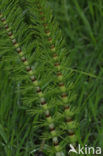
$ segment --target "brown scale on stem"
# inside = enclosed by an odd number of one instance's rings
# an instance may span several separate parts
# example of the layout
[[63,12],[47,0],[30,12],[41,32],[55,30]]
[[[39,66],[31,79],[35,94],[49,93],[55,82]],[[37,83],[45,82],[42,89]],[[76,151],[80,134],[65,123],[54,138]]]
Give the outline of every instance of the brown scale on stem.
[[54,128],[50,128],[50,131],[55,131],[55,128],[53,127]]
[[74,136],[75,134],[73,131],[69,132],[71,131],[68,132],[69,136]]
[[16,49],[18,53],[21,53],[21,51],[22,53],[21,48],[18,48]]
[[40,103],[43,105],[47,104],[46,103],[46,101]]
[[64,93],[60,96],[63,98],[67,97],[67,93]]
[[65,105],[65,110],[67,110],[71,108],[67,105],[66,107]]
[[59,87],[65,86],[64,85],[64,83],[62,81],[60,84],[59,82]]
[[42,92],[41,91],[40,87],[37,87],[37,91],[36,89],[37,93],[38,93]]
[[54,49],[55,47],[55,45],[51,45],[50,49]]
[[50,31],[49,30],[45,30],[46,35],[50,35]]
[[59,64],[61,63],[56,62],[58,63],[55,63],[55,65],[56,67],[61,65]]
[[67,121],[65,122],[69,122],[68,123],[73,121],[73,119],[72,118],[69,118],[65,120]]
[[58,71],[57,76],[62,76],[62,74],[63,73],[59,72]]
[[45,23],[43,24],[44,28],[47,28],[48,24]]
[[14,40],[13,38],[12,43],[15,45],[17,43],[15,38]]
[[27,72],[31,71],[31,67],[29,66],[26,67]]
[[58,146],[59,144],[60,143],[56,142],[55,141],[54,146]]
[[7,20],[4,18],[1,19],[2,23],[3,22]]
[[26,62],[28,60],[24,57],[21,58],[22,62]]
[[13,35],[12,32],[8,32],[8,35],[11,36]]
[[48,118],[50,117],[50,114],[47,114],[45,115],[47,119]]
[[42,103],[40,104],[45,105],[46,103],[46,101],[44,100],[40,102]]
[[10,27],[7,25],[5,25],[5,29],[8,29]]
[[32,76],[31,78],[32,82],[36,81],[36,80],[35,76]]
[[58,59],[58,55],[57,54],[53,54],[53,59],[56,59],[54,60]]
[[49,36],[48,40],[51,44],[52,41],[52,38],[50,37]]
[[40,11],[40,15],[43,15],[43,13],[44,12]]

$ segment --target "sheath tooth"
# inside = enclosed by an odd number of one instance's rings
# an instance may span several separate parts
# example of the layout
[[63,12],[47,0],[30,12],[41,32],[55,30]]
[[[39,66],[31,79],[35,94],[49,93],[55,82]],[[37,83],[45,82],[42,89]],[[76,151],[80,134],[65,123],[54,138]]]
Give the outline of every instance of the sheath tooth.
[[65,120],[69,123],[73,121],[74,120],[70,117],[69,117]]
[[31,76],[32,83],[33,82],[36,80],[35,76]]
[[44,12],[40,11],[40,15],[43,15],[43,13]]
[[21,52],[21,48],[19,47],[15,50],[17,50],[17,52]]
[[46,110],[45,113],[46,116],[50,116],[49,110]]
[[54,129],[54,124],[52,122],[49,126],[50,129]]
[[68,133],[70,136],[75,135],[74,131],[72,130],[68,130]]
[[67,110],[71,108],[67,105],[65,105],[65,110]]
[[63,77],[62,73],[60,72],[57,73],[58,79],[60,81],[62,81]]
[[62,98],[64,98],[68,96],[66,95],[68,94],[64,93],[62,94]]
[[58,140],[57,137],[54,137],[53,139],[53,143],[56,144],[58,144]]
[[24,62],[26,61],[26,58],[24,56],[20,59]]
[[16,39],[13,39],[12,42],[14,44],[16,44]]
[[45,23],[44,26],[44,28],[47,28],[48,26],[49,25]]
[[7,19],[4,18],[2,18],[1,21],[3,22]]
[[50,37],[49,36],[48,40],[51,44],[52,42],[52,38]]
[[9,34],[7,35],[12,36],[12,32],[11,31],[7,33]]
[[45,98],[43,97],[40,99],[41,103],[44,103],[45,102]]
[[37,86],[37,91],[38,95],[40,98],[44,96],[43,95],[41,88]]
[[45,32],[47,36],[50,36],[51,32],[48,30],[45,31]]
[[50,49],[52,50],[50,51],[55,51],[55,45],[51,45]]
[[60,65],[57,61],[57,63],[55,63],[55,67],[59,70],[60,70]]
[[9,28],[8,24],[6,24],[5,27],[7,30]]
[[27,66],[26,69],[28,72],[31,71],[31,67],[29,66]]
[[59,59],[58,58],[57,54],[53,54],[53,59],[55,60]]
[[41,92],[41,90],[39,86],[36,88],[37,92],[37,93]]

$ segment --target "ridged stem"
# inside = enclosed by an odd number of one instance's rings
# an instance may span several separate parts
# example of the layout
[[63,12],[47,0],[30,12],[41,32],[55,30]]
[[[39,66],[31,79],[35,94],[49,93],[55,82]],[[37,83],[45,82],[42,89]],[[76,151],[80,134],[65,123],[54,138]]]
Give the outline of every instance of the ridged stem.
[[61,155],[59,154],[61,149],[59,143],[56,130],[55,126],[53,122],[53,120],[50,114],[50,111],[48,109],[48,105],[43,93],[40,87],[39,88],[39,83],[35,76],[31,67],[29,64],[29,63],[26,57],[25,56],[24,52],[21,49],[21,48],[17,42],[15,38],[13,33],[12,33],[11,29],[8,24],[6,20],[6,18],[4,18],[2,13],[0,13],[0,18],[2,22],[9,37],[9,38],[12,42],[19,56],[25,67],[30,79],[31,79],[32,82],[36,90],[38,96],[40,100],[41,105],[45,112],[45,116],[47,121],[49,125],[49,129],[52,136],[52,141],[56,151],[56,155],[59,156]]
[[66,87],[64,83],[64,78],[62,72],[61,65],[59,61],[59,57],[56,51],[56,48],[54,43],[53,45],[53,40],[51,36],[51,30],[50,32],[48,24],[48,23],[44,21],[46,21],[46,17],[44,12],[43,12],[42,8],[38,2],[37,6],[40,17],[40,20],[42,20],[41,22],[44,24],[42,25],[45,33],[47,37],[47,41],[50,48],[51,54],[52,52],[52,57],[54,64],[54,68],[56,69],[57,73],[56,75],[58,80],[59,85],[58,86],[61,92],[61,98],[64,105],[64,111],[66,122],[68,128],[68,132],[69,138],[71,142],[69,142],[75,144],[77,140],[77,138],[74,131],[75,127],[76,128],[75,124],[76,126],[76,122],[74,121],[73,121],[71,113],[72,115],[72,113],[70,109],[70,107],[68,103],[68,95]]

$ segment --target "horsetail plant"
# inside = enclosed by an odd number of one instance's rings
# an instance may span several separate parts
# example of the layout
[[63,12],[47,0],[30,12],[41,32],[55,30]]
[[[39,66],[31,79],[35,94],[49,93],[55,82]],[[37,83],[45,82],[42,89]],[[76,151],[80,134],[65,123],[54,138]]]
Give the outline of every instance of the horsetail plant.
[[[19,46],[19,44],[17,43],[15,38],[8,25],[6,20],[3,16],[1,12],[0,17],[2,22],[8,34],[8,35],[17,51],[21,59],[21,60],[25,66],[26,70],[27,71],[29,76],[32,81],[37,93],[39,98],[40,98],[40,102],[42,106],[45,111],[45,115],[47,119],[47,121],[49,124],[50,131],[53,138],[53,142],[55,146],[56,151],[59,152],[57,151],[61,149],[59,149],[58,140],[56,136],[56,132],[54,124],[52,120],[52,118],[48,109],[47,103],[45,98],[44,97],[44,96],[41,89],[40,88],[38,84],[38,82],[34,75],[34,74],[28,62],[28,61],[25,56],[23,52]],[[57,154],[58,156],[58,153]]]
[[[44,53],[47,53],[44,51],[48,51],[47,52],[50,57],[50,60],[54,67],[55,73],[57,79],[56,82],[61,92],[61,100],[63,104],[64,110],[64,116],[66,120],[67,125],[66,128],[68,132],[69,138],[68,140],[76,146],[76,142],[77,140],[74,130],[75,132],[75,130],[77,126],[77,122],[75,120],[74,122],[72,118],[74,114],[74,113],[70,108],[68,90],[65,84],[65,79],[63,75],[65,68],[63,68],[63,64],[61,65],[60,61],[64,63],[64,59],[59,57],[62,57],[60,56],[62,52],[63,47],[62,39],[61,34],[59,36],[59,31],[56,30],[58,29],[57,26],[55,31],[55,28],[53,29],[55,21],[52,16],[48,8],[48,10],[47,9],[44,1],[36,1],[35,5],[37,12],[38,19],[40,26],[38,30],[38,24],[36,28],[36,25],[35,27],[38,31],[38,35],[41,35],[39,41],[40,39],[40,46],[39,44],[40,48],[41,46],[40,53],[42,53],[45,55]],[[59,42],[57,46],[57,37],[58,39],[58,43]],[[61,47],[61,49],[58,49],[58,47]],[[48,40],[44,42],[43,41],[43,40]],[[63,52],[64,53],[65,53],[65,49]],[[60,37],[58,38],[57,35],[58,36]],[[40,28],[41,26],[41,30]],[[46,61],[45,59],[44,61]],[[32,5],[33,7],[33,4]],[[47,13],[48,12],[48,15]],[[66,62],[66,59],[65,60]]]
[[[77,139],[75,134],[75,130],[77,126],[77,122],[73,118],[75,111],[71,110],[71,103],[75,98],[75,94],[74,96],[68,93],[70,89],[73,84],[68,83],[68,79],[69,77],[65,71],[65,66],[67,66],[68,56],[66,60],[66,51],[64,47],[64,42],[62,39],[60,31],[57,31],[58,27],[53,18],[50,10],[46,8],[45,1],[41,1],[35,0],[33,3],[29,0],[26,2],[30,5],[26,9],[28,8],[30,13],[30,19],[31,23],[29,25],[24,22],[24,17],[22,16],[23,12],[19,5],[19,0],[13,1],[6,0],[7,1],[1,3],[0,11],[1,9],[0,17],[1,21],[0,25],[4,28],[1,39],[3,40],[3,37],[6,36],[5,44],[6,43],[10,44],[10,48],[7,52],[2,44],[2,61],[5,61],[5,57],[8,65],[7,69],[13,71],[17,72],[18,75],[17,82],[21,82],[21,93],[24,104],[30,105],[27,109],[31,111],[34,115],[34,124],[41,122],[39,126],[44,127],[48,126],[48,127],[43,137],[45,138],[45,134],[47,134],[47,139],[46,143],[47,143],[49,149],[43,149],[45,153],[51,155],[62,156],[67,154],[66,147],[69,143],[76,145]],[[21,61],[18,65],[18,59],[17,54],[13,54],[14,51],[18,51],[17,52]],[[45,113],[46,120],[43,118]],[[53,146],[51,143],[50,139],[52,139]],[[4,45],[8,48],[6,44]],[[49,127],[49,132],[47,131]],[[48,77],[45,75],[48,74]],[[63,120],[66,119],[66,122]],[[35,130],[35,124],[34,127]]]

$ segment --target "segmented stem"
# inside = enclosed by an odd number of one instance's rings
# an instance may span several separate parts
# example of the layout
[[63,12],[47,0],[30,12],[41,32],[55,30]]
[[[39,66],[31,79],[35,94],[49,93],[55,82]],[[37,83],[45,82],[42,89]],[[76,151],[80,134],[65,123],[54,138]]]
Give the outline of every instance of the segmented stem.
[[76,122],[74,121],[73,120],[71,114],[70,116],[71,112],[68,102],[68,95],[66,87],[64,83],[64,79],[61,68],[61,65],[59,61],[59,57],[56,51],[56,48],[54,43],[53,45],[53,40],[51,36],[51,30],[50,32],[48,24],[48,23],[44,21],[46,21],[46,17],[44,12],[43,11],[41,6],[40,5],[39,3],[37,6],[39,14],[40,14],[40,18],[42,21],[44,29],[45,35],[46,33],[48,43],[51,51],[52,53],[52,58],[54,61],[54,66],[57,71],[57,74],[56,75],[59,83],[58,86],[60,88],[61,92],[61,97],[62,101],[64,104],[64,111],[66,122],[68,128],[68,132],[69,138],[71,142],[69,142],[75,144],[77,140],[77,138],[74,131],[75,127],[76,128],[75,124],[76,126]]
[[40,102],[42,107],[45,111],[45,116],[47,121],[49,125],[49,129],[52,136],[52,141],[54,145],[56,151],[56,155],[59,156],[60,156],[60,150],[61,150],[58,139],[56,130],[55,126],[53,122],[53,120],[50,114],[50,111],[48,109],[48,105],[45,98],[43,93],[40,87],[39,88],[39,83],[35,76],[31,67],[29,64],[28,60],[27,59],[24,54],[24,53],[21,49],[21,48],[17,42],[15,38],[13,33],[12,33],[11,29],[7,23],[6,18],[3,17],[2,13],[0,13],[0,18],[3,24],[8,35],[14,46],[15,47],[18,54],[26,69],[26,71],[27,71],[30,78],[35,88],[39,98],[40,98]]

